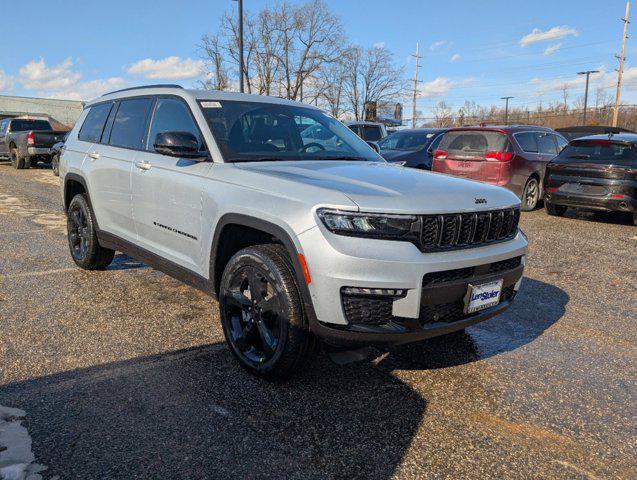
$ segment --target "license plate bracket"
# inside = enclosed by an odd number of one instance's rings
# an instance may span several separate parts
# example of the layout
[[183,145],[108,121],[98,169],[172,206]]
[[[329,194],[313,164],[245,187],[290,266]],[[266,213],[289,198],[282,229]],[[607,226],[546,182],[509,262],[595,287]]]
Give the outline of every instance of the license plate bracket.
[[500,300],[502,291],[503,279],[500,279],[478,284],[469,284],[465,298],[464,314],[470,314],[494,306],[500,303]]

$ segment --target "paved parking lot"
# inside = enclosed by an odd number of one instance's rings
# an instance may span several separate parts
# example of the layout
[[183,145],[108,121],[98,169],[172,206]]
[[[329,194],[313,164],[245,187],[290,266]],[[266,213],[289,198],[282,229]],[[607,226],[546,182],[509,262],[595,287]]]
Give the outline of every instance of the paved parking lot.
[[[321,354],[303,377],[281,385],[259,381],[238,368],[225,347],[214,300],[121,254],[106,272],[86,272],[76,269],[68,253],[57,180],[48,169],[17,171],[0,162],[0,405],[24,410],[22,424],[30,436],[35,463],[48,468],[40,473],[45,478],[532,478],[637,478],[637,286],[637,229],[619,218],[571,213],[567,219],[548,217],[542,209],[522,216],[522,227],[532,242],[523,288],[511,310],[462,334],[403,347],[360,364],[338,367]],[[16,415],[6,414],[3,421],[17,425]]]

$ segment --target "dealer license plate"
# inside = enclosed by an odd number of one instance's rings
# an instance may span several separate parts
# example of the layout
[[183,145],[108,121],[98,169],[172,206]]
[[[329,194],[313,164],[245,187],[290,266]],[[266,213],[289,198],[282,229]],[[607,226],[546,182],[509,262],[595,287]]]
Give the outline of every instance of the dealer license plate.
[[503,280],[499,280],[475,285],[469,284],[467,294],[465,298],[465,313],[473,313],[496,305],[500,302]]

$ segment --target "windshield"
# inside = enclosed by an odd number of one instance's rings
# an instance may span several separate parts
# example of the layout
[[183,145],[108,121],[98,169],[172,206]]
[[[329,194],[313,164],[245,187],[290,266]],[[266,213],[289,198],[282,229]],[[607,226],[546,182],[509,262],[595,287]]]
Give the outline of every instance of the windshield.
[[231,162],[290,160],[338,160],[383,161],[369,146],[339,121],[318,110],[299,106],[238,101],[199,101],[208,124],[226,161]]
[[382,150],[396,150],[413,151],[420,150],[426,147],[434,137],[436,133],[418,132],[420,133],[406,132],[399,132],[393,134],[378,142],[379,148]]
[[24,131],[31,130],[50,131],[52,130],[51,126],[48,121],[44,120],[12,120],[10,130],[14,132]]
[[585,160],[590,163],[611,164],[621,162],[626,162],[631,163],[637,161],[637,152],[632,144],[626,143],[614,143],[608,140],[600,140],[578,141],[577,140],[566,146],[560,155],[560,159],[568,159]]

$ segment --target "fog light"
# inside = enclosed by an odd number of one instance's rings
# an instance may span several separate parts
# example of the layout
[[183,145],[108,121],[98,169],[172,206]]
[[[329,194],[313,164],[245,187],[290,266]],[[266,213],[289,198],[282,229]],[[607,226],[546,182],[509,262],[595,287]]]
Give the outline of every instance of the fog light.
[[359,295],[380,296],[401,297],[406,294],[406,290],[402,289],[388,289],[370,288],[348,287],[342,287],[342,293],[350,295]]

